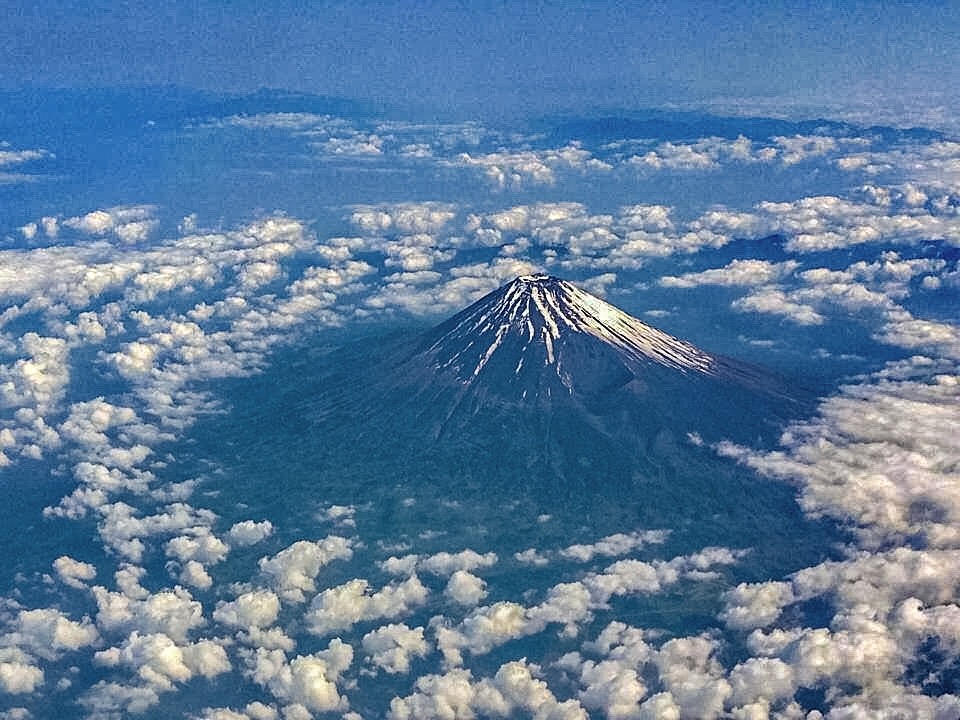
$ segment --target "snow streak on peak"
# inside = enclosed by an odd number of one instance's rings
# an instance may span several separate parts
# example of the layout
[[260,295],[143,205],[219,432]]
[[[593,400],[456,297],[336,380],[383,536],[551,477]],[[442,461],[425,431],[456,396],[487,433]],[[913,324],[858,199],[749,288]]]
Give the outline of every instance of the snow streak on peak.
[[632,364],[652,362],[684,372],[716,374],[715,359],[694,346],[650,326],[566,281],[547,275],[523,275],[486,296],[454,317],[439,328],[440,334],[428,349],[436,355],[440,368],[456,367],[463,379],[476,378],[495,357],[506,355],[515,364],[515,375],[531,369],[530,364],[553,366],[561,377],[574,370],[570,361],[564,363],[563,348],[581,341],[607,346]]

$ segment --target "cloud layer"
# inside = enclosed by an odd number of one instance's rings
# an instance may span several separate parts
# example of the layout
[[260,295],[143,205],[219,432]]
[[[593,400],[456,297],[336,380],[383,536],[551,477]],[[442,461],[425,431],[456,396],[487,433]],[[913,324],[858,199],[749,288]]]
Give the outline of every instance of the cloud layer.
[[[0,601],[0,691],[12,717],[40,717],[52,707],[103,719],[165,709],[165,699],[182,690],[193,717],[227,720],[293,720],[312,717],[781,718],[956,717],[960,630],[960,502],[956,435],[960,424],[960,335],[956,323],[958,225],[957,142],[842,129],[746,136],[571,138],[495,131],[475,123],[440,124],[339,118],[321,113],[272,111],[197,120],[181,131],[297,150],[295,168],[323,166],[345,173],[441,177],[449,191],[427,198],[412,185],[337,206],[322,223],[274,212],[206,228],[193,210],[142,203],[42,212],[7,229],[0,255],[0,464],[14,482],[49,480],[65,490],[34,518],[49,534],[86,540],[38,553]],[[849,541],[830,557],[783,576],[758,578],[743,569],[760,549],[705,544],[676,552],[673,529],[626,526],[600,533],[587,515],[568,528],[546,515],[528,518],[535,531],[501,538],[450,523],[461,498],[442,497],[396,537],[381,537],[382,508],[332,495],[294,499],[313,513],[310,526],[250,494],[239,504],[224,499],[233,480],[196,448],[202,421],[231,410],[224,383],[270,370],[275,349],[402,320],[428,322],[459,309],[517,275],[540,271],[560,273],[626,307],[726,336],[728,327],[748,328],[746,348],[787,348],[811,368],[827,357],[855,372],[821,398],[815,414],[787,426],[775,450],[719,442],[713,459],[794,487],[802,514],[842,529]],[[783,179],[784,192],[735,201],[671,204],[658,183],[737,183],[754,174]],[[704,608],[698,628],[667,630],[635,609],[679,600]],[[0,168],[55,167],[61,152],[3,147]],[[242,701],[218,691],[218,684],[252,687]],[[270,483],[283,488],[282,461]]]

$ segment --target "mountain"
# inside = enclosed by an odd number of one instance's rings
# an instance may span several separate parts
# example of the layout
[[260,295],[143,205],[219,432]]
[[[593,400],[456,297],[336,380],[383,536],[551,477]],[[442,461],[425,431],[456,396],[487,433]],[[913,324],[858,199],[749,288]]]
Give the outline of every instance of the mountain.
[[541,394],[591,392],[622,386],[642,375],[642,368],[653,363],[685,373],[714,374],[718,364],[709,354],[651,327],[565,281],[545,275],[522,276],[491,293],[428,333],[420,353],[430,358],[439,372],[450,370],[467,386],[481,384],[508,392],[519,390],[521,399],[531,392],[537,397]]
[[[515,482],[516,472],[536,475],[546,484],[582,482],[582,468],[589,467],[622,479],[689,470],[699,455],[713,456],[709,444],[723,439],[772,445],[780,435],[784,423],[805,409],[775,376],[742,362],[708,352],[648,325],[566,281],[544,275],[518,277],[437,326],[423,332],[370,338],[324,353],[303,364],[301,384],[284,401],[291,432],[303,434],[305,443],[318,442],[317,456],[337,456],[336,463],[347,468],[366,466],[409,468],[434,477],[441,484],[451,481],[453,468],[457,483],[473,482],[479,488]],[[364,483],[379,472],[360,470],[356,481]]]
[[[757,575],[794,566],[796,549],[784,539],[810,532],[789,486],[763,478],[715,453],[710,444],[723,439],[772,445],[786,420],[805,411],[775,376],[740,361],[716,355],[652,327],[561,279],[539,275],[518,277],[437,326],[423,331],[371,336],[337,347],[324,346],[276,358],[283,373],[243,384],[246,410],[235,408],[237,432],[218,424],[217,441],[235,449],[237,489],[257,487],[262,502],[282,504],[285,515],[302,516],[301,500],[316,486],[341,504],[367,504],[384,510],[378,525],[386,539],[418,513],[473,508],[457,529],[462,534],[496,532],[519,544],[550,530],[536,518],[556,517],[558,527],[589,527],[592,533],[618,532],[625,527],[669,528],[677,552],[714,543],[782,548],[757,559]],[[282,459],[283,473],[274,484],[242,480],[275,475],[277,447],[289,448]],[[259,427],[255,443],[241,428]],[[823,531],[824,547],[836,535]]]
[[434,366],[439,375],[450,373],[466,387],[482,387],[506,399],[510,394],[516,399],[568,394],[595,394],[642,382],[652,369],[665,368],[683,376],[707,376],[745,384],[760,384],[762,374],[727,359],[713,355],[638,320],[614,306],[564,280],[546,275],[528,275],[519,277],[486,296],[427,333],[416,355]]
[[574,416],[632,443],[634,436],[651,437],[665,430],[674,434],[701,433],[719,426],[736,436],[776,435],[783,419],[796,412],[797,401],[779,378],[754,366],[706,351],[655,328],[566,281],[546,275],[520,276],[412,341],[390,351],[367,384],[376,388],[377,403],[399,390],[398,404],[413,407],[418,417],[417,425],[437,438],[448,432],[467,433],[480,416],[508,413],[538,423],[562,416]]

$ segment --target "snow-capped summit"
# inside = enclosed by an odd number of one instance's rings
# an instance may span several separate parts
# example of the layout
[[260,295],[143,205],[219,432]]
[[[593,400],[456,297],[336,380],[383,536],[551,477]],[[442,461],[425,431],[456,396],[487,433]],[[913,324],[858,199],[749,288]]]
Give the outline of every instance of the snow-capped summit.
[[797,408],[792,385],[789,393],[780,378],[750,364],[708,352],[649,325],[567,281],[547,275],[521,275],[445,321],[413,338],[408,334],[380,343],[359,342],[330,359],[337,370],[323,379],[322,401],[314,402],[320,418],[340,417],[352,427],[364,427],[380,442],[402,430],[404,452],[412,452],[422,438],[477,442],[516,431],[541,451],[566,432],[581,435],[586,427],[627,447],[689,432],[709,439],[721,427],[723,437],[744,435],[753,438],[773,430]]
[[524,389],[551,392],[557,381],[569,392],[621,386],[642,375],[644,368],[656,365],[686,374],[718,375],[725,363],[698,348],[646,324],[601,299],[582,290],[568,282],[548,275],[523,275],[487,295],[433,330],[421,347],[422,354],[430,357],[437,371],[454,373],[461,382],[486,384],[491,378],[508,385],[523,384]]

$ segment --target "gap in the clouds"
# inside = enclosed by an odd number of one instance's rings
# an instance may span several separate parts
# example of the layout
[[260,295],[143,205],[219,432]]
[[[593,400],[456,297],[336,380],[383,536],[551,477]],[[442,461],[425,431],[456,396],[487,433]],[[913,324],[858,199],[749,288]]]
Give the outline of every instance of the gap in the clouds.
[[[832,313],[820,324],[802,324],[775,314],[736,311],[735,303],[752,288],[706,284],[691,288],[663,287],[660,278],[695,273],[751,258],[772,263],[799,262],[795,275],[816,267],[841,272],[858,262],[871,263],[884,251],[898,251],[902,259],[951,253],[950,247],[932,252],[926,244],[914,253],[894,245],[863,244],[839,251],[797,255],[786,251],[781,235],[761,238],[735,240],[722,247],[706,249],[694,255],[652,260],[635,274],[619,273],[620,281],[635,288],[615,299],[629,312],[674,335],[685,338],[705,348],[775,370],[794,383],[820,396],[832,395],[839,385],[855,376],[877,370],[886,362],[907,357],[910,353],[879,341],[875,334],[883,327],[879,309],[866,308],[856,316]],[[940,292],[925,291],[919,299],[905,298],[904,305],[926,311],[927,295],[935,307],[939,301],[947,314],[957,295],[945,286]],[[786,290],[801,284],[793,277],[781,280]],[[652,309],[656,316],[645,315]]]
[[654,288],[636,293],[639,297],[647,299],[650,305],[667,311],[665,315],[649,318],[649,322],[676,336],[685,338],[706,349],[764,367],[777,372],[793,385],[819,397],[832,395],[839,385],[857,375],[877,369],[887,360],[903,358],[903,351],[879,343],[874,337],[874,330],[866,324],[832,318],[821,325],[800,325],[788,319],[747,312],[731,312],[730,305],[744,295],[742,288],[708,287],[675,291],[668,288]]
[[[752,550],[733,571],[741,580],[766,580],[834,555],[834,545],[845,537],[828,523],[804,520],[794,499],[794,489],[769,480],[745,478],[746,470],[714,456],[708,448],[680,447],[684,477],[674,491],[668,476],[657,480],[643,460],[633,469],[582,447],[560,463],[566,467],[567,479],[559,483],[550,465],[527,463],[523,442],[516,447],[521,456],[463,443],[463,455],[357,457],[369,441],[328,419],[318,421],[309,397],[324,394],[323,381],[335,381],[326,359],[333,357],[330,338],[321,333],[296,347],[276,352],[269,367],[258,377],[220,383],[218,394],[230,409],[229,415],[202,419],[191,433],[195,452],[208,456],[223,472],[204,486],[217,492],[210,502],[226,524],[241,519],[271,519],[278,531],[260,550],[268,553],[298,539],[354,530],[333,526],[321,513],[329,505],[354,506],[356,531],[365,544],[352,562],[324,569],[324,585],[355,577],[380,577],[372,562],[394,554],[457,551],[498,552],[503,577],[491,585],[491,599],[518,599],[525,591],[545,590],[555,579],[556,566],[543,571],[513,566],[512,554],[533,548],[554,552],[573,542],[590,542],[609,534],[647,529],[671,529],[666,542],[643,552],[662,559],[716,544]],[[692,483],[719,475],[751,489],[734,506],[721,499],[706,499],[696,512],[685,509]],[[648,615],[679,633],[715,610],[665,613],[658,599],[650,606],[636,608],[638,619]],[[394,428],[395,437],[383,436],[384,445],[392,447],[410,428]],[[232,557],[216,570],[230,576]],[[702,515],[709,508],[734,515]],[[580,466],[579,477],[569,474],[571,464]]]
[[944,271],[938,279],[935,274],[931,277],[935,282],[935,286],[926,286],[927,277],[917,277],[910,283],[910,295],[900,300],[900,304],[912,313],[920,317],[947,323],[955,323],[960,316],[960,248],[941,241],[923,243],[912,252],[900,248],[900,254],[902,258],[914,257],[944,261],[946,265]]
[[91,527],[85,524],[44,518],[42,512],[44,507],[55,504],[75,486],[75,480],[66,468],[48,460],[18,459],[18,463],[3,468],[0,484],[0,503],[6,508],[16,508],[16,512],[6,514],[0,529],[0,543],[5,553],[5,569],[3,593],[10,593],[18,585],[16,573],[24,573],[24,579],[28,579],[24,592],[37,591],[32,574],[39,568],[44,572],[52,572],[52,562],[68,546],[81,560],[100,556],[102,550],[91,538]]
[[955,693],[960,686],[960,660],[955,657],[951,658],[951,653],[945,648],[942,638],[931,636],[923,640],[918,648],[916,658],[905,668],[904,681],[919,686],[924,694],[934,697],[948,693]]

